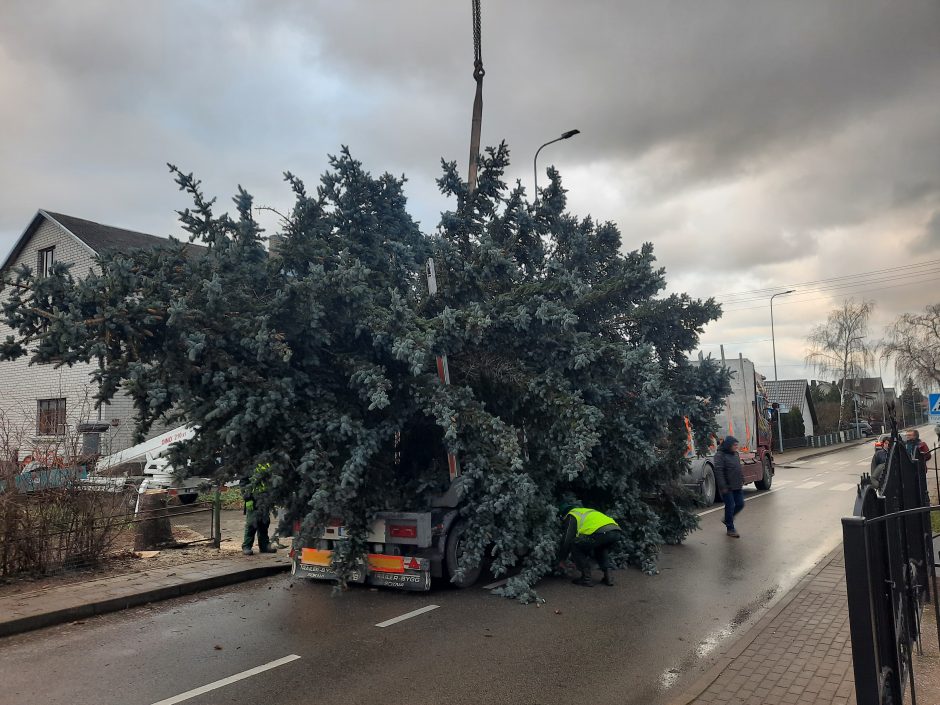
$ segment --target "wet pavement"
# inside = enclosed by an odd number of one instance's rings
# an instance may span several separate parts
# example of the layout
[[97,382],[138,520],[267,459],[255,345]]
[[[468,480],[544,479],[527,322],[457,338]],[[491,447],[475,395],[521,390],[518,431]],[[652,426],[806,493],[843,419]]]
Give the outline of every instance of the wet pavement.
[[[867,470],[873,447],[869,444],[779,468],[771,492],[746,491],[748,503],[737,524],[741,540],[725,538],[718,505],[702,514],[702,528],[682,546],[664,548],[659,575],[649,577],[635,570],[617,572],[617,586],[574,587],[564,579],[547,580],[538,588],[546,604],[524,606],[494,596],[482,588],[415,594],[357,589],[333,598],[329,585],[273,578],[0,641],[0,704],[35,701],[49,704],[125,704],[306,703],[324,700],[333,703],[567,703],[589,697],[592,703],[656,703],[665,701],[711,665],[719,649],[752,623],[841,541],[840,517],[851,513],[859,473]],[[419,615],[398,622],[396,618],[424,608]],[[243,680],[217,682],[236,675]]]

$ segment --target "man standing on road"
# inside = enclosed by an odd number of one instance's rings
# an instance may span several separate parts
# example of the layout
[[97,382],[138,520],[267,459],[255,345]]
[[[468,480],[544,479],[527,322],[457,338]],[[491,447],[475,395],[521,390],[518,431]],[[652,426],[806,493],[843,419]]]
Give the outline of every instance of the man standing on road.
[[591,576],[592,569],[591,560],[596,560],[603,572],[603,583],[611,587],[614,583],[612,576],[609,552],[622,536],[622,531],[614,519],[596,510],[585,507],[580,507],[573,503],[569,503],[561,507],[565,523],[565,530],[559,557],[559,561],[565,561],[570,553],[582,576],[572,582],[577,585],[592,587],[594,582]]
[[940,423],[937,423],[934,428],[935,434],[937,438],[937,446],[940,447]]
[[721,443],[714,457],[713,463],[716,482],[725,506],[723,522],[726,527],[727,536],[734,538],[741,538],[734,525],[734,518],[744,507],[743,484],[743,475],[741,463],[738,453],[738,440],[729,434]]

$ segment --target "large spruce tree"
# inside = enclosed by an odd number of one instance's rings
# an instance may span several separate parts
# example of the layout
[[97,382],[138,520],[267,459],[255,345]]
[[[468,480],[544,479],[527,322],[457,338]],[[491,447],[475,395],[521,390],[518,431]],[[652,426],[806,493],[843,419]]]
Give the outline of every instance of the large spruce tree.
[[[444,163],[439,188],[456,202],[433,236],[422,233],[407,212],[402,180],[386,174],[374,179],[344,148],[312,194],[294,175],[286,174],[296,202],[284,217],[276,251],[267,252],[250,196],[239,188],[235,216],[218,215],[192,176],[170,167],[195,205],[179,213],[182,227],[207,250],[195,255],[176,240],[164,248],[101,256],[96,273],[75,282],[63,264],[41,279],[25,267],[15,272],[3,314],[18,335],[0,345],[4,359],[30,354],[34,362],[96,362],[101,403],[123,390],[133,398],[143,434],[158,420],[195,423],[200,431],[179,453],[196,460],[188,471],[205,474],[220,453],[225,477],[239,477],[260,463],[270,463],[271,501],[287,507],[311,535],[336,516],[350,528],[351,540],[338,559],[343,570],[364,547],[367,527],[378,510],[422,508],[448,485],[446,450],[460,458],[467,564],[486,555],[497,574],[519,566],[504,593],[526,599],[537,580],[552,568],[560,527],[557,503],[569,496],[616,516],[626,532],[620,559],[653,571],[659,544],[681,541],[696,524],[676,481],[687,465],[684,416],[690,418],[704,449],[728,381],[716,364],[688,364],[703,326],[721,314],[716,302],[663,294],[665,279],[649,244],[625,253],[617,226],[571,216],[557,172],[536,204],[527,203],[522,187],[504,183],[509,150],[503,144],[481,157],[478,188],[470,194],[453,163]],[[447,354],[453,385],[444,387],[436,376],[435,355]],[[439,292],[430,297],[424,272],[429,256],[436,261]]]

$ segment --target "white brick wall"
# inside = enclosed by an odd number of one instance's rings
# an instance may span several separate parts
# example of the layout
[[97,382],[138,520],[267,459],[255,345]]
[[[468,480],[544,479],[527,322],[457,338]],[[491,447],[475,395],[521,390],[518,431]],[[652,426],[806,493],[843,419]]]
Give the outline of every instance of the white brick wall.
[[[15,361],[0,361],[0,416],[0,424],[12,425],[5,437],[4,429],[0,427],[0,445],[18,447],[20,459],[31,453],[55,453],[64,457],[68,448],[81,449],[81,438],[75,433],[76,425],[81,422],[118,419],[119,424],[101,435],[101,453],[117,452],[131,445],[134,428],[133,408],[129,399],[123,396],[114,399],[112,404],[98,411],[93,408],[94,385],[89,378],[93,365],[81,364],[70,367],[64,366],[57,369],[52,364],[30,365],[26,357]],[[55,246],[54,260],[71,263],[73,276],[80,279],[92,270],[94,254],[86,245],[48,219],[40,225],[13,265],[28,264],[35,272],[39,249]],[[41,437],[37,435],[37,400],[65,398],[68,429],[64,437]],[[13,333],[4,323],[0,322],[0,340]],[[156,435],[166,429],[161,426],[148,435]],[[0,453],[7,449],[0,447]]]

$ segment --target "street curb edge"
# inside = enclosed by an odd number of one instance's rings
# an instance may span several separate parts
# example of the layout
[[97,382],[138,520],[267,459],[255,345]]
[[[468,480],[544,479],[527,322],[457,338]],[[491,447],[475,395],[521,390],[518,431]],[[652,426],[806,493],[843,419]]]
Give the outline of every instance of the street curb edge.
[[3,622],[0,622],[0,638],[23,633],[80,619],[128,609],[138,606],[270,576],[291,570],[289,563],[276,565],[256,566],[233,572],[182,582],[178,584],[154,588],[125,596],[114,597]]

